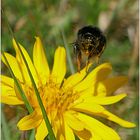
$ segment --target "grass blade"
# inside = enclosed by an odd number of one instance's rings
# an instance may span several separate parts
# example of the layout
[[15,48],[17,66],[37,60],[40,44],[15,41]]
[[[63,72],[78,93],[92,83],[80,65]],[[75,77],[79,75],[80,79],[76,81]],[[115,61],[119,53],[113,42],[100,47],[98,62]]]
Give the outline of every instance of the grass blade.
[[48,129],[51,140],[55,140],[55,136],[53,132],[52,127],[50,123],[47,115],[46,112],[45,108],[42,102],[42,99],[41,98],[38,90],[34,79],[31,72],[27,62],[23,53],[19,45],[16,40],[15,38],[16,44],[17,45],[22,57],[28,71],[28,73],[30,77],[30,79],[32,83],[32,85],[35,91],[35,93],[37,97],[38,102],[42,112],[43,117],[45,121],[46,125]]
[[10,133],[10,131],[8,125],[6,121],[5,116],[2,110],[1,115],[1,119],[2,129],[4,137],[5,140],[11,140]]
[[5,61],[7,65],[11,75],[13,78],[17,88],[21,96],[23,101],[24,101],[26,108],[28,109],[29,113],[32,113],[33,112],[33,108],[32,107],[28,101],[28,100],[23,90],[22,89],[22,88],[14,74],[12,70],[6,57],[4,53],[3,52],[3,56]]
[[72,60],[68,46],[65,36],[64,32],[61,28],[62,39],[63,38],[64,45],[66,49],[68,62],[70,67],[71,72],[72,74],[76,72],[75,71],[72,61]]
[[[37,97],[38,102],[42,112],[43,117],[45,121],[47,128],[49,132],[49,137],[50,135],[51,140],[55,140],[55,136],[53,132],[52,127],[50,123],[47,115],[46,112],[45,108],[43,104],[38,90],[33,77],[28,65],[28,64],[22,51],[19,45],[16,40],[16,38],[10,26],[6,15],[3,10],[2,8],[2,13],[4,16],[8,27],[10,32],[13,37],[20,52],[24,62],[28,71],[28,73],[30,77],[32,84],[33,88],[34,86],[35,93]],[[21,90],[21,88],[18,84],[18,82],[15,77],[10,68],[11,74],[13,74],[15,80],[18,86],[19,90]]]
[[29,135],[29,140],[34,140],[35,138],[35,130],[33,130],[35,129],[31,130],[30,137]]

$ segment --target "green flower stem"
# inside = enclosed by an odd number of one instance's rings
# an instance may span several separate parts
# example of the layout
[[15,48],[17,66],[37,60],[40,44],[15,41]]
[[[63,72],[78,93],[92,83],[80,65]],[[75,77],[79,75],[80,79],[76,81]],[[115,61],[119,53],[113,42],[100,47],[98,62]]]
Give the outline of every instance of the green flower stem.
[[42,102],[42,100],[40,96],[39,92],[35,83],[34,79],[30,70],[28,64],[22,51],[19,45],[16,40],[15,38],[16,45],[17,45],[23,59],[29,74],[32,84],[34,88],[35,93],[37,97],[38,102],[40,106],[42,113],[44,119],[49,132],[49,133],[51,140],[56,140],[55,137],[54,133],[53,132],[52,127],[50,123],[47,115],[46,112],[45,108]]
[[11,75],[12,75],[13,78],[17,88],[21,96],[23,101],[24,101],[25,105],[29,112],[30,113],[34,112],[33,111],[33,109],[28,101],[27,97],[25,95],[24,91],[23,91],[21,86],[14,74],[10,66],[4,53],[3,52],[3,56],[8,67]]

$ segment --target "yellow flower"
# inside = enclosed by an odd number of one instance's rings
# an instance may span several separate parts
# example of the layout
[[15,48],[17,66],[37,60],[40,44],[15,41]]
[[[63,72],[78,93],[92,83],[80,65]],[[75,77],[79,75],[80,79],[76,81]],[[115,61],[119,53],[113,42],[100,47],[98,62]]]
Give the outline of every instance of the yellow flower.
[[[20,46],[28,64],[40,94],[43,103],[55,134],[57,140],[75,140],[75,134],[82,140],[120,140],[119,136],[113,129],[94,118],[94,116],[99,116],[107,119],[127,128],[135,127],[135,124],[124,120],[116,116],[107,110],[103,106],[109,105],[117,102],[124,98],[126,95],[124,92],[118,95],[112,96],[111,95],[114,91],[127,82],[127,78],[125,76],[121,76],[110,78],[108,77],[112,69],[111,65],[109,63],[105,63],[100,65],[93,70],[86,76],[86,68],[82,69],[79,74],[78,72],[72,75],[66,79],[64,79],[66,72],[66,50],[62,47],[58,47],[55,52],[54,61],[52,71],[50,71],[43,47],[40,39],[37,36],[33,51],[33,63],[25,49],[20,45]],[[43,140],[48,134],[48,132],[42,115],[41,110],[38,104],[36,96],[29,77],[28,72],[17,46],[14,40],[13,41],[14,47],[16,51],[16,57],[13,56],[7,53],[5,55],[16,77],[20,83],[28,99],[34,110],[32,114],[26,116],[19,121],[17,125],[20,130],[27,130],[35,128],[36,130],[36,140]],[[24,104],[17,90],[14,85],[14,80],[11,78],[6,76],[2,76],[2,102],[8,104],[13,105],[17,105]],[[5,62],[2,57],[3,62]]]

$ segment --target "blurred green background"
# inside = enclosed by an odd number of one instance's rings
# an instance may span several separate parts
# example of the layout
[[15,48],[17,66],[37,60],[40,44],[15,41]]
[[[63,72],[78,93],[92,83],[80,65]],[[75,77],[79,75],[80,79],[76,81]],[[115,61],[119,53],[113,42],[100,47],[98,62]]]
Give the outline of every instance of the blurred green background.
[[[100,63],[108,61],[112,63],[113,67],[113,75],[129,75],[129,83],[120,89],[119,88],[119,92],[126,92],[128,95],[128,97],[120,103],[114,105],[109,109],[115,114],[127,120],[135,122],[137,125],[137,127],[133,129],[126,129],[112,123],[110,124],[121,136],[123,140],[138,140],[138,121],[139,115],[138,109],[139,105],[138,94],[138,76],[139,72],[138,53],[138,36],[139,32],[138,25],[138,0],[70,0],[26,0],[22,1],[18,0],[2,0],[2,7],[6,14],[11,27],[17,39],[28,51],[32,58],[32,51],[35,39],[34,36],[40,36],[45,47],[50,66],[52,67],[53,61],[53,57],[54,51],[58,45],[63,45],[65,40],[67,42],[69,52],[73,61],[74,66],[76,71],[76,65],[74,57],[73,50],[71,43],[75,41],[77,32],[80,28],[86,25],[91,25],[98,26],[105,34],[107,38],[107,46],[101,58]],[[2,140],[23,140],[23,133],[16,128],[16,124],[19,119],[26,114],[20,107],[15,107],[6,105],[2,105]],[[15,55],[12,45],[12,37],[8,29],[4,16],[2,14],[2,33],[1,44],[3,50],[12,54]],[[2,64],[2,74],[9,75],[7,68]],[[71,74],[70,73],[70,69],[68,64],[68,70],[67,75]],[[63,32],[65,39],[63,41],[62,32]],[[30,134],[30,140],[34,139]]]

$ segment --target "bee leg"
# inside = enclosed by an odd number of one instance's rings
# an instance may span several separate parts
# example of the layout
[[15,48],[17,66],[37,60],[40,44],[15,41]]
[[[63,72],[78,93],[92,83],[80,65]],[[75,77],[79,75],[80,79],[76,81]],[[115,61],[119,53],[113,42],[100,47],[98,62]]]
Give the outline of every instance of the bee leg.
[[98,53],[98,56],[96,58],[96,62],[99,66],[100,61],[99,61],[102,54],[106,46],[103,46],[102,51],[101,51],[99,55]]
[[87,61],[86,62],[86,72],[88,72],[88,66],[90,62],[91,58],[93,58],[93,54],[94,50],[92,50],[88,57]]
[[80,72],[81,66],[81,52],[79,52],[76,57],[77,65],[77,71]]
[[74,44],[73,48],[74,46],[74,52],[76,56],[77,70],[79,73],[81,68],[81,63],[82,55],[78,45],[76,44]]
[[88,72],[88,68],[89,62],[90,64],[89,58],[88,58],[86,62],[86,73]]
[[100,60],[100,56],[98,56],[94,59],[97,59],[95,60],[98,65],[99,65],[100,61],[98,60]]

